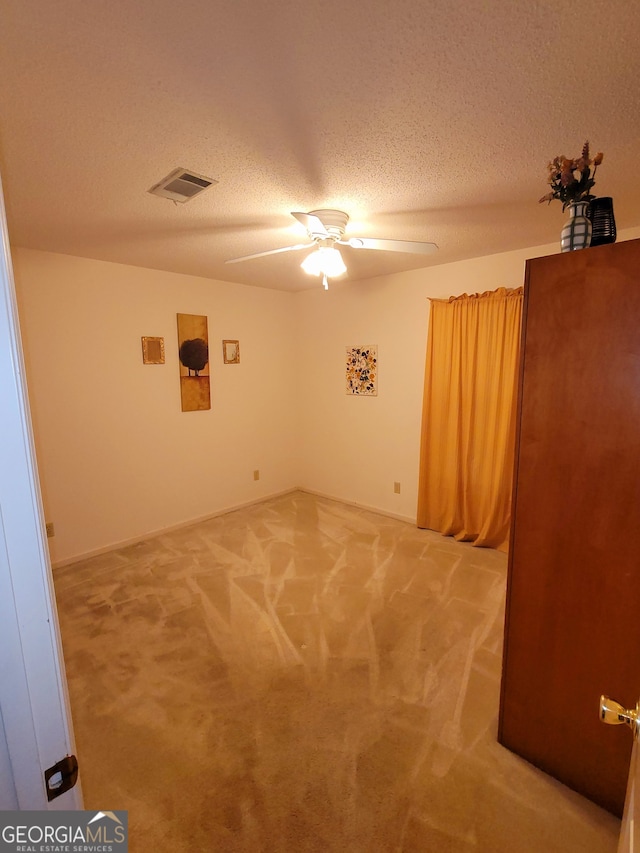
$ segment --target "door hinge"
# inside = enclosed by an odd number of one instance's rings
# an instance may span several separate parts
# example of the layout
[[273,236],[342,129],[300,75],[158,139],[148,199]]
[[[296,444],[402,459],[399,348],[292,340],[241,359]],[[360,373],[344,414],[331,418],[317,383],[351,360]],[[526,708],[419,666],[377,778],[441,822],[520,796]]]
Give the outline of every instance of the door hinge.
[[77,781],[78,773],[78,762],[75,755],[69,755],[64,758],[48,769],[44,773],[45,785],[47,793],[47,799],[50,801],[74,787]]

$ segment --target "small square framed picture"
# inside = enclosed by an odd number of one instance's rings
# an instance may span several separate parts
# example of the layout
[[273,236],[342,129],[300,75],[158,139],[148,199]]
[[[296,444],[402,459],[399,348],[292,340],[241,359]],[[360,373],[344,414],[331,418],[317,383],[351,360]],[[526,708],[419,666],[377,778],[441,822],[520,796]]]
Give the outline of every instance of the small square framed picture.
[[144,364],[165,364],[164,337],[155,337],[143,336],[141,339],[142,343],[143,361]]
[[239,340],[223,340],[222,344],[223,346],[223,358],[225,364],[236,364],[240,363]]

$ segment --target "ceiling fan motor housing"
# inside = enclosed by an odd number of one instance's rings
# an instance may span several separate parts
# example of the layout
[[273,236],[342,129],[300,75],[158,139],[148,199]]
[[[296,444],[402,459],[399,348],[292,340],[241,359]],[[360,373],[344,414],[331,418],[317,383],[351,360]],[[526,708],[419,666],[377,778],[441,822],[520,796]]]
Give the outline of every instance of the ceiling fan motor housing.
[[[342,239],[350,216],[344,212],[332,209],[319,209],[310,211],[309,214],[318,218],[330,236],[335,239]],[[308,233],[313,240],[321,239],[327,235],[315,233],[312,227]]]

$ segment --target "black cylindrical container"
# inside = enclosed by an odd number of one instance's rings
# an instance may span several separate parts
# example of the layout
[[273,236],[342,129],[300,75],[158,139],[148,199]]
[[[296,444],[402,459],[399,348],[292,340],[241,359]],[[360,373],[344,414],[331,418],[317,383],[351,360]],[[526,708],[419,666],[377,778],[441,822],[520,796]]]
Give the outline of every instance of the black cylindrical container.
[[592,233],[590,246],[594,246],[611,243],[615,243],[617,234],[613,208],[612,197],[597,197],[592,199],[587,210],[587,217],[592,221]]

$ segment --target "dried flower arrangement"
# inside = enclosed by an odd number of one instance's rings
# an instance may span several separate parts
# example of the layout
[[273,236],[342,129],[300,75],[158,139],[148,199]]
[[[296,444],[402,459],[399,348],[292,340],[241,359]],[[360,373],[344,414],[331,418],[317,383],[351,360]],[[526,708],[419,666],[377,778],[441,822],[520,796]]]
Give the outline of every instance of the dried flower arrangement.
[[590,158],[589,145],[588,141],[584,144],[580,158],[570,160],[563,155],[557,157],[548,164],[549,175],[547,180],[552,190],[539,199],[539,203],[550,202],[555,199],[562,201],[564,210],[570,203],[578,201],[589,201],[595,197],[590,193],[595,183],[595,176],[597,168],[603,160],[603,153],[599,151],[593,159]]

